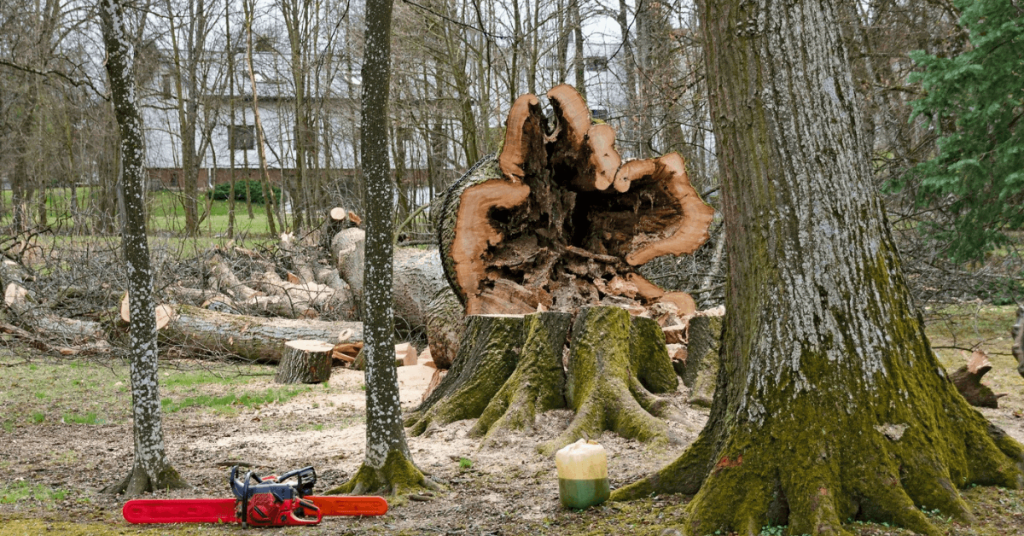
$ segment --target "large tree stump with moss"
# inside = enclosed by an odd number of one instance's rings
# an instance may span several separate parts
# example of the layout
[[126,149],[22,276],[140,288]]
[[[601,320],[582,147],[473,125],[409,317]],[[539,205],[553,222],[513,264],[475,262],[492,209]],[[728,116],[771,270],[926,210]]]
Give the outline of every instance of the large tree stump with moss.
[[[427,432],[431,425],[438,426],[459,420],[480,417],[470,434],[491,443],[512,431],[528,431],[533,427],[537,413],[552,409],[570,407],[578,412],[570,427],[555,440],[542,446],[541,451],[549,453],[582,437],[594,438],[607,428],[629,438],[663,441],[668,439],[667,426],[653,416],[670,417],[672,413],[665,401],[650,393],[676,390],[677,380],[657,325],[651,319],[631,317],[625,309],[612,306],[598,306],[581,309],[570,331],[571,315],[567,313],[543,312],[526,315],[475,315],[467,317],[467,325],[455,363],[440,384],[405,421],[413,436]],[[563,365],[563,357],[567,354],[568,374]]]
[[[485,158],[448,189],[435,216],[444,274],[467,315],[525,315],[518,340],[491,341],[476,332],[462,336],[451,372],[406,422],[417,435],[430,425],[481,416],[472,433],[493,440],[507,431],[530,429],[537,412],[565,406],[563,356],[570,339],[568,368],[576,372],[567,386],[581,391],[569,407],[585,411],[580,420],[547,449],[608,428],[641,439],[666,439],[666,427],[651,416],[663,406],[649,393],[673,391],[678,384],[659,324],[645,317],[632,321],[629,314],[643,315],[657,303],[666,303],[688,315],[695,305],[686,293],[667,292],[642,277],[637,269],[657,256],[690,254],[706,241],[714,210],[702,202],[689,181],[682,158],[677,154],[624,162],[615,146],[615,130],[609,125],[592,122],[586,104],[571,86],[561,85],[547,93],[555,120],[550,124],[536,95],[523,95],[511,107],[502,153]],[[501,375],[471,380],[489,383],[486,392],[459,390],[456,383],[469,381],[481,365],[461,360],[497,359],[505,355]],[[593,355],[585,341],[599,341],[610,346]],[[568,334],[571,317],[586,309],[577,320]],[[494,342],[509,348],[492,349]]]
[[334,345],[320,341],[310,340],[293,340],[285,343],[286,350],[277,369],[275,383],[322,383],[329,380],[332,366]]

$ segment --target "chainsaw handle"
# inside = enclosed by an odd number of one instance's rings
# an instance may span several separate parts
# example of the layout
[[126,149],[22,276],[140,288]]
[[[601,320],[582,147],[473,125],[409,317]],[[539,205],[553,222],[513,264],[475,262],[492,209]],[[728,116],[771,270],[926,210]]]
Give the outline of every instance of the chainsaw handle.
[[262,483],[262,479],[258,475],[251,471],[247,472],[244,481],[237,480],[238,466],[232,466],[229,477],[229,484],[236,498],[241,499],[245,498],[248,494],[250,479],[254,479],[257,484]]

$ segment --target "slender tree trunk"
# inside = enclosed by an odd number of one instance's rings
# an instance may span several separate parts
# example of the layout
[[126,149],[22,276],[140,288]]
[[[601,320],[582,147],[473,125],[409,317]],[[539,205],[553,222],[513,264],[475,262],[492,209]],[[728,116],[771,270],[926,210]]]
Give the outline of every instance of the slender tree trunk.
[[252,107],[253,111],[257,146],[263,182],[264,206],[268,221],[269,232],[273,236],[277,234],[274,218],[274,212],[275,200],[267,166],[265,143],[265,136],[260,118],[258,99],[258,91],[253,63],[253,31],[252,26],[254,17],[255,3],[247,1],[242,4],[246,11],[247,41],[247,64],[252,94]]
[[580,2],[583,0],[569,0],[570,16],[570,23],[573,27],[575,48],[574,64],[575,72],[575,80],[576,90],[585,101],[587,97],[585,84],[584,53],[585,55],[582,28],[582,19],[580,9]]
[[110,83],[111,94],[120,134],[125,208],[122,236],[125,258],[128,264],[130,305],[132,311],[130,327],[130,370],[133,404],[134,466],[125,480],[106,489],[110,492],[136,495],[157,489],[188,487],[167,460],[163,439],[157,365],[156,321],[152,293],[153,280],[145,231],[144,187],[145,183],[144,144],[141,122],[133,90],[132,55],[124,20],[124,7],[121,0],[101,0],[100,11],[104,42],[107,54],[106,67]]
[[957,489],[971,484],[1024,485],[1024,448],[969,407],[950,382],[932,352],[903,277],[898,256],[871,181],[871,170],[850,70],[837,19],[837,1],[726,0],[701,4],[712,111],[722,178],[729,281],[719,377],[709,421],[695,443],[680,458],[655,475],[615,492],[615,500],[672,490],[696,495],[688,507],[687,534],[702,534],[718,531],[757,535],[764,524],[789,525],[789,534],[841,534],[846,519],[893,522],[925,535],[939,533],[920,510],[926,507],[967,522],[973,518]]
[[392,337],[393,331],[393,224],[392,203],[394,188],[391,178],[388,150],[388,99],[390,87],[390,44],[392,0],[368,0],[366,10],[365,55],[361,72],[363,87],[361,102],[362,143],[361,148],[363,166],[366,234],[364,283],[365,295],[364,337],[366,401],[366,450],[363,464],[351,481],[328,493],[351,493],[359,494],[385,489],[397,494],[410,488],[430,484],[413,464],[403,428]]
[[[232,38],[230,23],[230,10],[231,2],[225,2],[225,29],[226,33],[225,48],[227,64],[228,91],[229,121],[228,128],[234,130],[236,117],[234,92],[235,88],[234,55],[234,44]],[[230,139],[238,133],[231,131],[229,135],[229,177],[228,218],[227,238],[234,239],[235,217],[235,147]]]

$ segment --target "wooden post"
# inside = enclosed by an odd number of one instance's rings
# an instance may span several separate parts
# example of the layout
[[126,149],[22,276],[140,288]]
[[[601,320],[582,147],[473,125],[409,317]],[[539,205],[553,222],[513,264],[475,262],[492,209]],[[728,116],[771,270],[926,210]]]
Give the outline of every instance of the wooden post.
[[328,381],[331,373],[333,345],[324,342],[311,340],[293,340],[285,343],[286,349],[275,377],[275,383],[322,383]]

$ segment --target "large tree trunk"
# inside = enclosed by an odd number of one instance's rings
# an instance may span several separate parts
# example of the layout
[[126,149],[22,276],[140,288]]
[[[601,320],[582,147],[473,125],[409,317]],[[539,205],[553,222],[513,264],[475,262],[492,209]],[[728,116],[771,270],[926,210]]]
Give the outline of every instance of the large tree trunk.
[[107,487],[105,491],[132,496],[159,489],[188,487],[167,459],[163,438],[158,377],[156,320],[152,295],[153,282],[146,234],[144,196],[145,191],[144,146],[141,121],[135,100],[132,56],[124,6],[120,0],[101,0],[99,8],[106,54],[106,65],[120,137],[125,210],[122,228],[122,241],[129,275],[128,279],[131,310],[137,312],[131,316],[129,358],[133,408],[134,460],[132,469],[124,480]]
[[614,500],[665,492],[697,493],[688,506],[687,534],[733,531],[756,535],[764,524],[788,525],[790,534],[837,534],[846,519],[863,519],[895,523],[924,534],[939,534],[920,509],[927,507],[966,521],[972,517],[957,488],[976,483],[1019,487],[1024,480],[1024,449],[965,403],[936,361],[910,297],[871,177],[872,172],[833,1],[726,0],[701,4],[717,150],[721,165],[729,274],[721,366],[710,419],[698,439],[678,460],[655,475],[615,492]]

